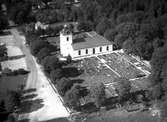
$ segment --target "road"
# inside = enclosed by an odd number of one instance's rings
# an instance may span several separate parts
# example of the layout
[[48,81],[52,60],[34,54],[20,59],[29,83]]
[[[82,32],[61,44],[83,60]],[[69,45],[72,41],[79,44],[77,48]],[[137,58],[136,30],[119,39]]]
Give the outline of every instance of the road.
[[26,119],[27,118],[31,120],[31,122],[43,121],[58,118],[68,117],[69,116],[69,112],[63,104],[61,98],[57,92],[55,92],[56,90],[55,88],[49,80],[50,79],[47,79],[42,70],[40,65],[36,63],[36,62],[35,58],[31,55],[29,48],[28,49],[25,45],[25,39],[23,35],[22,37],[16,29],[10,29],[11,32],[14,37],[15,45],[16,45],[22,50],[26,57],[26,61],[29,72],[30,71],[26,84],[25,89],[29,89],[34,88],[38,91],[36,91],[37,96],[36,99],[42,99],[43,101],[43,103],[41,104],[45,105],[41,108],[28,114],[23,114],[19,117],[22,119]]

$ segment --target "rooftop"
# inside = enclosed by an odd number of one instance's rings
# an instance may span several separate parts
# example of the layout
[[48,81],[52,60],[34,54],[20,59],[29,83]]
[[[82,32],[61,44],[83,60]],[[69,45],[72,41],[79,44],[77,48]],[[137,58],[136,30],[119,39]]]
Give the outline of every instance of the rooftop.
[[89,32],[87,32],[79,34],[73,36],[73,46],[74,50],[89,48],[96,47],[100,46],[111,45],[112,43],[106,39],[95,32],[93,31]]

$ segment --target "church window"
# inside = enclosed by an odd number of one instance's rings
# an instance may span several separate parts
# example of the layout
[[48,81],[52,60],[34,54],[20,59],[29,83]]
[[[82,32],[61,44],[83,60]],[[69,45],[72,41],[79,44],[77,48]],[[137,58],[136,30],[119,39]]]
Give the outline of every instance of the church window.
[[81,51],[79,49],[78,54],[79,55],[81,55]]
[[86,49],[86,54],[88,54],[88,49]]
[[100,52],[102,52],[102,47],[100,47]]
[[109,50],[109,46],[107,46],[106,48],[107,52]]
[[95,48],[93,48],[93,54],[95,54]]

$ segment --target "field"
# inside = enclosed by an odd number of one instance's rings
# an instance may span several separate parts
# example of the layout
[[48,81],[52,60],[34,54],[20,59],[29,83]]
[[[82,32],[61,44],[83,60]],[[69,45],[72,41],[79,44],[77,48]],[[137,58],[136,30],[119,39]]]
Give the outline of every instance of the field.
[[5,46],[7,47],[7,51],[8,59],[9,60],[1,62],[2,68],[3,69],[8,68],[12,70],[16,70],[21,68],[27,70],[26,62],[25,57],[21,50],[19,50],[21,49],[15,46],[11,45],[9,46]]
[[20,85],[25,84],[25,83],[27,79],[27,75],[18,75],[16,76],[2,76],[0,79],[0,102],[2,98],[3,99],[6,99],[8,96],[8,91],[16,91]]

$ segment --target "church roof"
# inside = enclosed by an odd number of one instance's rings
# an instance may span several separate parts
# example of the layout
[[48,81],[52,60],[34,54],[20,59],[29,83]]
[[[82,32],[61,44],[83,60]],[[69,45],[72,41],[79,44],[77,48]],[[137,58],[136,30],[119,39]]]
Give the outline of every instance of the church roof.
[[106,39],[95,32],[93,31],[89,32],[86,32],[78,35],[74,35],[73,38],[73,45],[72,45],[75,51],[76,50],[88,48],[98,47],[100,46],[111,45],[112,43]]

